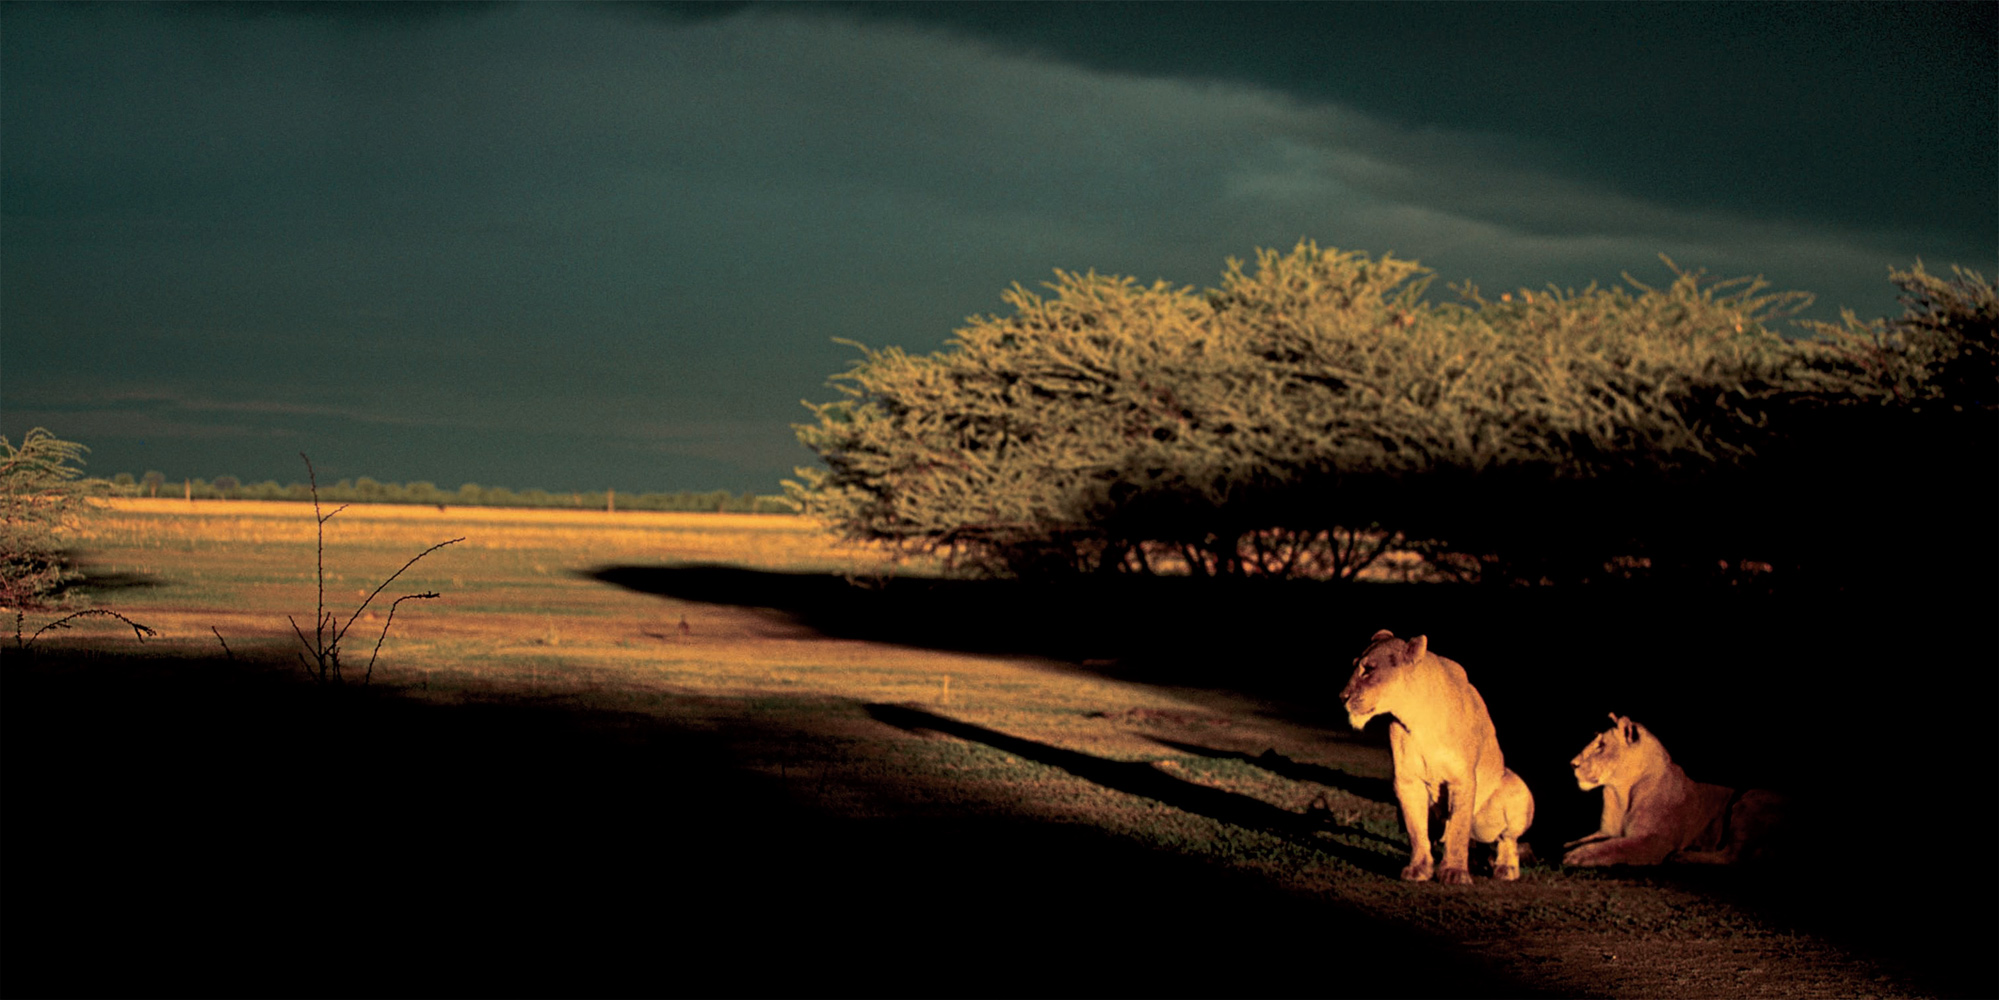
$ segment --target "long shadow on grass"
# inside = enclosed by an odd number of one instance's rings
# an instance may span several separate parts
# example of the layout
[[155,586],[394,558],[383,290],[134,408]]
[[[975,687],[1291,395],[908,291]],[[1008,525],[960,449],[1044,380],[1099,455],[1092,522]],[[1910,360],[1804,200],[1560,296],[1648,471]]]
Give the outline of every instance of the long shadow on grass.
[[1255,755],[1155,737],[1147,737],[1154,742],[1181,752],[1214,759],[1239,760],[1288,779],[1325,785],[1374,802],[1392,804],[1397,803],[1392,781],[1353,775],[1335,768],[1298,761],[1271,749]]
[[[982,744],[1062,770],[1106,788],[1151,799],[1184,811],[1270,834],[1299,845],[1332,854],[1360,869],[1391,878],[1401,869],[1400,859],[1314,836],[1330,825],[1323,819],[1285,810],[1257,799],[1174,778],[1145,762],[1116,761],[1057,747],[903,705],[868,704],[867,712],[878,721],[908,731],[932,731]],[[1377,835],[1357,828],[1333,825],[1335,833],[1393,844]]]

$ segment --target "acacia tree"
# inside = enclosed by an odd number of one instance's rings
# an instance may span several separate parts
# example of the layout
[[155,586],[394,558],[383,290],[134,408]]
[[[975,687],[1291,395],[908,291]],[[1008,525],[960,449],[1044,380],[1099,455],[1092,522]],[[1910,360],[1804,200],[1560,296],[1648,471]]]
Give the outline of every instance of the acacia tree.
[[87,499],[94,481],[84,479],[79,467],[87,446],[58,438],[41,426],[29,430],[18,447],[0,435],[0,605],[17,608],[39,606],[50,592],[77,575],[64,561],[59,531],[89,506]]
[[[872,349],[835,382],[846,398],[811,407],[818,420],[797,430],[828,465],[786,485],[793,499],[854,537],[935,552],[987,571],[1151,571],[1351,577],[1389,546],[1406,545],[1494,580],[1598,572],[1684,486],[1755,454],[1767,404],[1803,362],[1766,324],[1806,297],[1764,294],[1761,281],[1713,282],[1679,269],[1670,287],[1508,294],[1491,303],[1467,287],[1462,304],[1426,304],[1427,271],[1415,263],[1300,244],[1288,253],[1260,250],[1253,266],[1231,260],[1219,287],[1201,295],[1165,284],[1059,272],[1046,298],[1016,286],[1006,294],[1012,315],[974,317],[944,351],[924,357]],[[1594,519],[1614,530],[1577,530]]]

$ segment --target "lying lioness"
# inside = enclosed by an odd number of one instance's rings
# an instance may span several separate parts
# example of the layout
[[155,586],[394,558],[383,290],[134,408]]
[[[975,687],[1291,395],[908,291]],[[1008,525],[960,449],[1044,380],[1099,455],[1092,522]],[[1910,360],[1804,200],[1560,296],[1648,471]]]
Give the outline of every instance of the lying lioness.
[[1432,879],[1433,861],[1428,829],[1429,809],[1438,800],[1441,787],[1449,786],[1443,866],[1436,879],[1445,883],[1471,883],[1468,862],[1469,839],[1497,843],[1492,876],[1505,881],[1519,878],[1518,839],[1532,823],[1535,803],[1525,783],[1506,767],[1486,705],[1457,662],[1431,654],[1424,635],[1405,642],[1382,629],[1362,653],[1341,696],[1355,730],[1377,715],[1394,715],[1390,736],[1395,772],[1394,785],[1413,856],[1400,875],[1405,880]]
[[1599,832],[1567,844],[1563,864],[1579,866],[1654,865],[1669,861],[1716,864],[1732,863],[1760,852],[1783,801],[1772,792],[1754,789],[1741,791],[1691,780],[1651,733],[1633,720],[1611,713],[1614,727],[1598,736],[1572,762],[1579,786],[1585,791],[1603,788],[1602,818]]

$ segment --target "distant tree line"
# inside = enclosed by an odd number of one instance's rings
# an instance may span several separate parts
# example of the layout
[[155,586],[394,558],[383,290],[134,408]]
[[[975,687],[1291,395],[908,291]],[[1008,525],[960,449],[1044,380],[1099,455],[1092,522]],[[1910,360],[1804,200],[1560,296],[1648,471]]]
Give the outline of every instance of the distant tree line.
[[[123,472],[107,479],[85,477],[81,467],[88,448],[37,426],[17,445],[0,435],[0,609],[37,608],[58,597],[65,584],[78,577],[62,534],[94,509],[88,498],[100,496],[157,496],[241,500],[311,500],[313,491],[305,482],[244,484],[232,475],[172,482],[161,472],[151,470],[138,477]],[[626,494],[609,490],[561,493],[537,489],[518,491],[469,483],[447,492],[426,481],[398,485],[361,477],[318,488],[319,499],[335,503],[390,503],[616,510],[796,513],[796,506],[784,498],[726,491]]]
[[[795,508],[781,497],[725,492],[626,493],[612,490],[555,492],[539,489],[518,490],[467,483],[454,490],[442,489],[429,482],[387,483],[364,476],[319,486],[319,498],[328,503],[382,503],[657,511],[693,511],[759,513],[793,513]],[[139,478],[124,472],[110,478],[107,493],[116,496],[190,496],[195,499],[263,500],[309,500],[313,496],[307,483],[245,483],[229,475],[172,482],[159,472],[149,471]]]
[[1022,576],[1087,573],[1351,579],[1392,552],[1419,559],[1432,576],[1508,584],[1825,571],[1878,575],[1940,536],[1979,545],[1992,525],[1999,299],[1980,275],[1891,271],[1908,311],[1897,320],[1804,325],[1803,336],[1781,337],[1774,327],[1810,302],[1806,293],[1769,293],[1761,279],[1715,280],[1674,267],[1670,285],[1511,292],[1490,300],[1469,284],[1448,304],[1424,299],[1430,273],[1413,262],[1300,244],[1289,253],[1260,250],[1252,267],[1231,259],[1219,287],[1205,291],[1060,270],[1045,297],[1016,285],[1003,296],[1012,313],[972,318],[943,351],[924,356],[867,347],[797,434],[826,464],[785,483],[791,499],[854,538],[934,555],[975,572]]

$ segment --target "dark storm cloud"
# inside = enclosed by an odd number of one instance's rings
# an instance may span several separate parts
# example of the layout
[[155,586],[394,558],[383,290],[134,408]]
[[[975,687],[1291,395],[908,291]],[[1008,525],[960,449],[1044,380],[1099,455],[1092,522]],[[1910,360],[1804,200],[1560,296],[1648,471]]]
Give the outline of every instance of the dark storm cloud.
[[[1314,88],[1291,49],[1272,48],[1284,72],[1255,74],[1239,48],[1261,41],[1213,29],[1210,56],[1167,60],[1143,31],[1127,49],[1086,47],[1071,28],[1024,38],[988,10],[521,6],[387,16],[375,8],[5,7],[0,205],[5,211],[6,432],[42,423],[96,446],[93,469],[288,477],[300,446],[334,474],[571,487],[768,489],[808,457],[786,428],[852,354],[832,337],[931,350],[1014,280],[1033,285],[1057,266],[1212,284],[1225,257],[1298,240],[1418,257],[1448,278],[1494,287],[1664,276],[1656,252],[1725,274],[1761,272],[1874,315],[1894,307],[1885,268],[1916,258],[1990,266],[1992,240],[1928,221],[1717,197],[1664,197],[1615,170],[1572,168],[1579,152],[1501,117],[1425,118]],[[1196,7],[1143,8],[1183,33]],[[1082,15],[1054,5],[1032,8],[1058,24]]]
[[845,14],[934,24],[1029,53],[1114,72],[1245,83],[1351,109],[1411,128],[1508,135],[1534,148],[1565,174],[1672,206],[1893,228],[1940,229],[1981,245],[1991,240],[1991,179],[1999,170],[1999,4],[1811,3],[1704,4],[1438,3],[1023,4],[1005,3],[839,5]]

